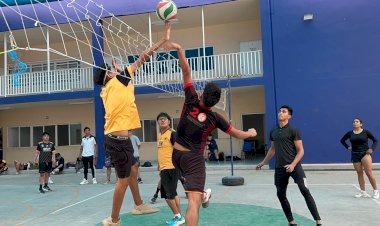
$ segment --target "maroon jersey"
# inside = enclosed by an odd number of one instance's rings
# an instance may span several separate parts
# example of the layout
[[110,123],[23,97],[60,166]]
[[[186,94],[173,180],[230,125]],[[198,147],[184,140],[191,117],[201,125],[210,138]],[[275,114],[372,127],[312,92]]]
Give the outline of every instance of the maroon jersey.
[[219,114],[206,107],[201,103],[195,90],[192,83],[189,83],[184,86],[185,92],[185,102],[182,111],[180,120],[177,129],[177,137],[176,142],[187,148],[192,151],[203,155],[204,150],[208,136],[216,127],[227,133],[232,129],[232,126]]

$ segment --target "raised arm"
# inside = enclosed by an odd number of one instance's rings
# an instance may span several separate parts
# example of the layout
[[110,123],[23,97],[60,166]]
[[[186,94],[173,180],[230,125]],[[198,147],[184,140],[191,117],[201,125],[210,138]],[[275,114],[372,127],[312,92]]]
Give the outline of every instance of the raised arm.
[[179,63],[182,70],[183,80],[183,82],[185,85],[190,83],[192,82],[191,73],[190,67],[186,58],[184,52],[182,48],[179,44],[171,42],[168,42],[166,46],[166,49],[169,50],[174,49],[177,51],[178,55]]
[[147,61],[152,54],[158,49],[167,41],[170,39],[170,35],[171,25],[168,23],[166,23],[165,26],[166,29],[164,37],[162,38],[150,48],[145,52],[141,54],[140,58],[131,65],[131,72],[134,73],[143,63]]

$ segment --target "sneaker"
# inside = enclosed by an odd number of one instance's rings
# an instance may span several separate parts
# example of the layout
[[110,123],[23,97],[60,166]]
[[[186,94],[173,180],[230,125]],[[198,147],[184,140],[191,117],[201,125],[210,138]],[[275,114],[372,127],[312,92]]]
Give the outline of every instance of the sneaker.
[[158,197],[158,194],[154,194],[153,199],[152,197],[151,202],[153,205],[156,201]]
[[107,180],[102,184],[106,185],[111,183],[111,181]]
[[209,200],[211,197],[211,189],[209,189],[211,188],[207,189],[204,193],[202,201],[202,206],[203,208],[207,208],[209,204]]
[[93,178],[92,180],[93,184],[97,184],[97,182],[96,178]]
[[379,191],[378,190],[374,190],[372,198],[375,199],[379,199]]
[[50,177],[49,176],[48,183],[50,184],[54,184],[54,183]]
[[141,178],[139,177],[137,180],[139,184],[142,184],[143,182]]
[[159,210],[160,209],[151,206],[147,204],[144,203],[138,206],[134,205],[134,207],[132,209],[132,214],[137,215],[149,214],[158,212]]
[[353,197],[358,198],[367,198],[371,196],[365,191],[359,191],[361,192],[357,194]]
[[88,180],[84,179],[83,179],[81,183],[80,181],[80,185],[84,185],[89,183]]
[[43,187],[39,188],[39,193],[43,194],[44,193],[46,192],[41,188]]
[[169,226],[177,226],[181,225],[185,223],[185,218],[183,216],[179,217],[180,216],[176,216],[170,220],[166,222]]
[[43,189],[45,191],[52,191],[49,186],[43,186],[42,190]]
[[102,221],[102,225],[105,226],[120,226],[121,222],[120,223],[120,218],[117,223],[112,222],[112,218],[110,217],[107,218]]

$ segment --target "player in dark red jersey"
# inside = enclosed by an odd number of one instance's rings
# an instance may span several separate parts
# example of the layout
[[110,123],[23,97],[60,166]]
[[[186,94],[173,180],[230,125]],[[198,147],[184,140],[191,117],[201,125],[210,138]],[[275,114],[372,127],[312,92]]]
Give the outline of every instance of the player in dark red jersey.
[[168,49],[173,49],[177,50],[180,65],[182,70],[185,94],[185,101],[177,129],[177,136],[172,157],[174,165],[181,171],[185,179],[184,186],[185,190],[188,195],[188,206],[186,214],[186,225],[193,226],[198,224],[199,210],[201,203],[203,207],[207,207],[209,199],[211,195],[211,189],[204,190],[206,176],[205,171],[205,165],[203,155],[204,150],[207,140],[208,135],[216,128],[218,128],[232,136],[239,139],[244,139],[258,135],[255,129],[250,129],[246,132],[233,128],[226,119],[216,112],[213,112],[211,108],[218,103],[221,95],[221,89],[214,83],[210,82],[205,87],[202,96],[199,98],[192,83],[191,72],[189,65],[185,57],[182,47],[178,44],[169,42],[166,47]]

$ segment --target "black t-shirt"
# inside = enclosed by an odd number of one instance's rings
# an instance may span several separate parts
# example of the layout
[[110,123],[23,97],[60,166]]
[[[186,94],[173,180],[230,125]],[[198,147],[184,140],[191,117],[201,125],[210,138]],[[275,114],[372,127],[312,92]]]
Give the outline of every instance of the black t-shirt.
[[210,152],[213,152],[218,149],[217,143],[216,142],[214,138],[213,138],[209,141],[208,142],[208,148]]
[[291,164],[294,160],[297,153],[297,150],[294,141],[298,140],[302,140],[298,129],[292,126],[288,123],[288,124],[281,128],[278,125],[270,131],[270,140],[274,142],[275,149],[276,161],[275,167],[278,168],[282,168],[286,165]]
[[356,134],[352,131],[347,132],[343,137],[342,136],[341,142],[346,149],[348,149],[349,145],[347,145],[346,140],[349,139],[351,143],[352,147],[352,152],[366,152],[369,148],[368,143],[368,139],[372,140],[372,144],[371,149],[375,150],[375,149],[377,145],[378,141],[369,130],[363,129],[362,133]]
[[58,171],[63,171],[64,167],[64,158],[62,157],[59,159],[57,159],[56,167],[53,168],[55,168],[61,165],[62,165],[62,167],[58,169],[60,170]]
[[200,101],[192,83],[190,83],[185,85],[185,102],[182,111],[180,120],[177,129],[177,133],[176,142],[194,152],[196,152],[202,155],[205,147],[208,135],[216,128],[218,128],[227,133],[233,128],[222,116],[215,112],[212,112],[210,108],[206,108]]
[[46,143],[42,142],[39,142],[36,149],[37,150],[40,152],[39,157],[39,163],[46,162],[51,162],[52,160],[52,151],[56,150],[55,149],[55,147],[54,143],[50,142]]

